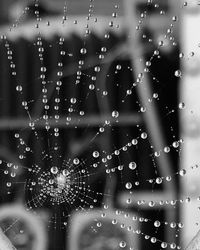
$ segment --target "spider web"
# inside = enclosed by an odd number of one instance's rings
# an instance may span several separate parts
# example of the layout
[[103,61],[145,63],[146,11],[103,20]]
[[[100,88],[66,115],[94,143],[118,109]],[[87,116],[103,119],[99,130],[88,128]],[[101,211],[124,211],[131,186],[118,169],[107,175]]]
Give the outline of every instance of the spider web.
[[[144,69],[138,76],[134,75],[135,68],[131,61],[126,35],[123,30],[120,14],[123,4],[114,4],[107,23],[108,31],[103,31],[102,45],[95,47],[95,38],[90,40],[95,29],[90,28],[91,22],[98,24],[99,18],[95,13],[96,1],[88,1],[88,12],[83,26],[80,19],[68,16],[68,2],[63,7],[63,15],[57,23],[63,27],[69,27],[73,30],[78,26],[82,35],[77,47],[69,45],[69,39],[58,32],[57,37],[46,41],[42,34],[42,25],[51,30],[54,21],[43,19],[37,9],[41,4],[35,0],[34,22],[30,22],[35,35],[28,45],[36,71],[32,81],[32,86],[22,77],[24,73],[22,69],[18,70],[17,46],[10,39],[23,23],[23,19],[31,9],[26,6],[22,14],[5,35],[1,36],[9,67],[9,73],[17,99],[16,108],[26,119],[22,119],[23,126],[10,132],[8,137],[16,157],[8,158],[6,148],[2,147],[1,171],[3,196],[7,202],[23,204],[24,210],[42,218],[45,213],[47,218],[45,224],[46,231],[50,231],[49,235],[55,234],[53,249],[64,249],[66,230],[73,232],[73,223],[80,226],[77,221],[86,221],[80,235],[79,249],[141,249],[129,239],[134,239],[142,248],[157,249],[182,249],[180,235],[184,224],[179,220],[178,211],[182,204],[190,202],[190,197],[178,197],[179,179],[187,175],[188,170],[178,169],[177,164],[182,151],[183,139],[178,136],[178,113],[186,109],[184,101],[170,100],[168,94],[177,88],[177,83],[183,75],[178,62],[184,58],[184,54],[179,52],[178,42],[174,36],[178,25],[179,16],[167,16],[166,11],[157,1],[145,1],[138,16],[138,25],[132,28],[141,33],[141,41],[145,50],[144,63]],[[163,133],[167,138],[165,146],[157,151],[151,139],[148,125],[141,121],[148,109],[144,106],[137,92],[138,86],[143,84],[145,73],[149,76],[152,86],[152,94],[147,101],[150,105],[156,105],[162,119]],[[153,37],[144,26],[152,12],[156,12],[160,19],[168,17],[169,25],[162,37]],[[171,174],[163,176],[159,168],[159,160],[163,154],[172,159]],[[8,220],[2,219],[2,230],[11,238],[10,233],[20,220],[17,216]],[[178,182],[174,196],[163,196],[164,188],[174,184]],[[15,239],[26,232],[26,226],[19,224],[15,230]],[[172,209],[177,214],[172,221],[165,216],[165,209]],[[188,3],[179,4],[179,9],[188,8]],[[141,190],[147,194],[145,198],[136,194]],[[121,38],[119,44],[115,40],[115,34]],[[174,236],[166,240],[165,232]],[[199,166],[195,165],[189,171],[195,171]],[[163,70],[159,74],[159,67],[162,63]],[[46,59],[48,53],[52,53],[51,58]],[[67,239],[73,241],[73,234]],[[116,44],[110,47],[109,42]],[[25,227],[23,231],[20,227]]]

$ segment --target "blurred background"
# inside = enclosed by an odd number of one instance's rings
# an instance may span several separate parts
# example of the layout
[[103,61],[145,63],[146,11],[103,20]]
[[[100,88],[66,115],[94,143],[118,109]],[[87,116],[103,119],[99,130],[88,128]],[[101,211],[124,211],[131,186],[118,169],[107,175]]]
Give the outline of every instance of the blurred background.
[[[137,0],[90,0],[56,0],[25,1],[21,0],[0,0],[0,66],[0,156],[1,162],[0,187],[0,226],[18,250],[44,250],[67,249],[71,250],[152,249],[179,249],[178,245],[185,246],[199,228],[199,197],[198,165],[199,159],[199,115],[198,86],[199,68],[198,64],[199,40],[197,29],[199,18],[197,1],[191,1],[187,4],[180,1]],[[67,166],[69,174],[63,176],[52,170],[52,166]],[[85,159],[75,169],[67,159]],[[57,198],[48,198],[49,185],[55,192],[60,191]],[[56,178],[56,189],[50,182],[52,173]],[[139,84],[142,78],[145,84]]]

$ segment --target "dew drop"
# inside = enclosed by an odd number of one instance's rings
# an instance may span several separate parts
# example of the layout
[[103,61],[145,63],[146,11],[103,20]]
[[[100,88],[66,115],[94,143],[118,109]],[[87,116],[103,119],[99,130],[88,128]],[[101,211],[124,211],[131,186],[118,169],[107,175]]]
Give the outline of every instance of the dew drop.
[[184,176],[186,174],[186,170],[185,169],[181,169],[179,172],[180,177],[181,176]]
[[77,165],[80,163],[79,159],[77,158],[76,157],[73,161],[74,164]]
[[162,182],[162,178],[161,177],[157,177],[156,179],[156,183],[159,184],[163,183]]
[[155,228],[156,227],[160,227],[161,224],[160,221],[156,220],[154,223]]
[[112,117],[116,118],[119,117],[119,112],[115,110],[115,111],[112,112]]
[[132,187],[132,183],[128,182],[129,183],[125,183],[127,184],[125,185],[127,189],[131,189]]
[[146,139],[147,137],[147,133],[145,132],[144,131],[141,135],[142,140],[143,139]]
[[119,244],[119,245],[121,248],[125,248],[126,246],[126,242],[125,241],[121,241]]
[[134,162],[130,162],[129,165],[129,169],[134,170],[137,168],[137,164]]
[[184,109],[185,107],[185,103],[184,102],[180,102],[179,105],[179,109]]
[[174,74],[176,77],[181,77],[182,75],[182,74],[181,70],[176,70]]
[[19,86],[16,86],[16,90],[19,92],[23,91],[22,90],[22,86],[21,85],[17,85]]
[[58,168],[56,166],[52,166],[54,167],[51,167],[51,173],[53,174],[57,174],[58,172]]
[[85,48],[81,48],[80,53],[82,54],[86,54],[87,53],[87,49]]
[[167,243],[166,242],[162,242],[161,244],[161,248],[165,249],[166,247],[167,249]]
[[93,153],[93,157],[96,158],[100,157],[99,156],[99,152],[98,151],[94,151]]
[[138,142],[137,139],[133,139],[132,142],[133,145],[137,145]]

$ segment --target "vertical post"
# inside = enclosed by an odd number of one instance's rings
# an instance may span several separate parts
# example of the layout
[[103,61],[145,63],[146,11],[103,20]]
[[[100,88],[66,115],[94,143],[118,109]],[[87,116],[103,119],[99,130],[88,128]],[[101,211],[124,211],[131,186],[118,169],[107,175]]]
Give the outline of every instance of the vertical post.
[[[182,231],[182,246],[185,247],[192,239],[199,229],[200,215],[199,209],[200,205],[198,200],[200,187],[200,169],[195,167],[200,163],[200,118],[199,114],[200,108],[200,64],[200,32],[199,28],[200,20],[200,8],[198,0],[193,1],[182,1],[181,5],[181,47],[180,51],[182,55],[181,58],[181,72],[182,72],[180,88],[180,102],[184,102],[184,109],[180,110],[181,122],[181,135],[184,140],[184,145],[180,159],[181,163],[180,166],[186,170],[186,175],[181,178],[181,189],[182,193],[179,195],[184,199],[190,196],[190,202],[185,202],[180,206],[181,210],[181,220],[184,224],[184,227]],[[192,248],[192,244],[189,249],[198,249],[200,247]]]
[[0,228],[0,250],[16,250],[16,248],[14,248],[8,239],[4,234]]
[[[132,63],[133,70],[136,77],[142,74],[141,80],[137,86],[137,91],[141,105],[146,108],[146,112],[144,114],[144,121],[147,127],[150,139],[155,151],[157,152],[161,152],[159,157],[157,159],[158,164],[161,175],[164,176],[172,175],[172,164],[169,157],[163,153],[163,150],[166,145],[165,138],[158,113],[155,103],[148,101],[152,94],[151,84],[148,72],[145,72],[144,49],[141,45],[139,28],[135,29],[138,25],[137,15],[136,4],[142,2],[147,4],[147,0],[125,0],[125,14],[127,23],[130,55]],[[164,183],[163,197],[166,197],[170,192],[172,199],[176,199],[176,187],[175,182],[173,179],[170,184],[171,185]],[[179,2],[179,0],[172,1],[168,1],[169,7],[170,9],[168,18],[172,19],[174,11],[177,10],[177,6]],[[166,208],[166,214],[169,221],[174,221],[176,218],[176,210],[167,210],[170,208]],[[166,234],[166,238],[167,242],[176,242],[175,235],[170,234],[167,230]]]

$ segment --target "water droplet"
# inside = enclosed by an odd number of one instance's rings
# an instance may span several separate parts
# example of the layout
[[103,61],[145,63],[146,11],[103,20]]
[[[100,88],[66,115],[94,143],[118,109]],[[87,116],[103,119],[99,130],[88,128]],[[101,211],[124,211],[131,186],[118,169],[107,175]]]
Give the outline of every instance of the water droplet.
[[155,202],[154,201],[150,201],[149,204],[150,207],[154,207],[155,206]]
[[115,111],[112,112],[112,117],[117,118],[119,116],[119,112],[115,110]]
[[97,65],[94,69],[95,72],[100,72],[101,68],[98,66]]
[[99,221],[97,224],[97,227],[101,227],[102,225],[101,221],[100,223]]
[[160,221],[156,220],[154,223],[155,228],[156,227],[160,227],[161,224]]
[[118,64],[116,67],[117,70],[121,70],[121,65]]
[[75,104],[77,100],[75,99],[77,98],[71,98],[70,101],[72,104]]
[[183,58],[184,57],[184,53],[180,52],[182,53],[179,53],[179,58]]
[[178,19],[178,17],[177,16],[173,16],[172,19],[172,21],[176,22]]
[[137,139],[133,139],[132,142],[133,145],[137,145],[138,142]]
[[145,132],[144,131],[141,135],[142,140],[143,139],[146,139],[147,137],[147,133]]
[[6,185],[7,187],[11,187],[11,182],[7,182]]
[[151,237],[151,241],[152,243],[156,243],[157,241],[158,240],[154,237]]
[[132,183],[128,182],[129,183],[125,183],[127,184],[125,185],[127,189],[131,189],[132,187]]
[[65,168],[62,172],[65,177],[69,175],[71,173],[66,169]]
[[176,248],[176,244],[175,243],[171,243],[170,246],[171,249],[175,249]]
[[184,102],[180,102],[179,105],[179,109],[184,109],[185,107],[185,103]]
[[186,174],[186,170],[185,169],[181,169],[179,172],[180,177],[181,176],[184,176]]
[[146,64],[147,67],[150,67],[151,66],[151,62],[149,61],[147,61]]
[[159,184],[163,183],[162,182],[162,178],[161,177],[157,177],[156,179],[156,183]]
[[178,148],[179,147],[179,143],[180,142],[176,141],[172,143],[172,145],[174,148]]
[[166,242],[162,242],[161,244],[161,248],[165,249],[166,247],[167,249],[167,245],[168,246]]
[[80,53],[82,54],[86,54],[87,53],[87,49],[85,48],[81,48]]
[[58,172],[58,168],[56,166],[52,166],[54,167],[51,167],[51,173],[53,174],[57,174]]
[[94,151],[93,153],[93,157],[96,158],[100,157],[99,156],[99,152],[98,151]]
[[49,183],[51,186],[54,182],[54,180],[52,179],[51,180],[50,178]]
[[121,248],[125,248],[126,246],[126,242],[125,241],[121,241],[119,244],[119,245]]
[[170,151],[170,147],[164,147],[164,151],[165,153],[169,153]]
[[80,163],[79,159],[77,158],[76,157],[73,161],[74,164],[77,165]]
[[167,176],[166,179],[168,182],[172,180],[172,177],[171,176]]
[[176,77],[181,77],[182,75],[182,74],[181,70],[176,70],[175,73],[174,73]]
[[129,165],[129,169],[134,170],[137,168],[137,164],[134,162],[130,162]]
[[90,90],[94,90],[95,89],[95,85],[94,84],[90,84],[89,87]]

